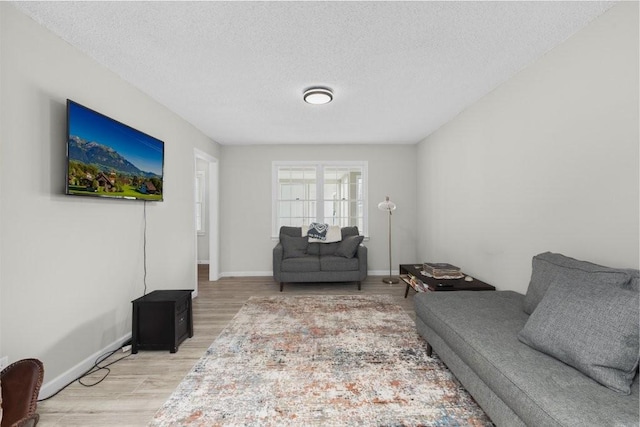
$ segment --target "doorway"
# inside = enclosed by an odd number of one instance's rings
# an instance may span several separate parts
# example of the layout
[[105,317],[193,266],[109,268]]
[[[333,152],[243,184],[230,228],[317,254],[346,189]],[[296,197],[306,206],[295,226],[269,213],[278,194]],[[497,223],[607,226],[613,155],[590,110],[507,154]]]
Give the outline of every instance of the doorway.
[[[219,199],[218,187],[219,179],[218,173],[219,164],[216,158],[198,149],[194,149],[194,165],[195,175],[194,180],[196,200],[194,207],[194,222],[196,242],[196,257],[195,261],[196,275],[196,290],[198,277],[197,270],[199,264],[209,264],[209,281],[215,281],[219,279]],[[196,193],[200,190],[200,194]]]

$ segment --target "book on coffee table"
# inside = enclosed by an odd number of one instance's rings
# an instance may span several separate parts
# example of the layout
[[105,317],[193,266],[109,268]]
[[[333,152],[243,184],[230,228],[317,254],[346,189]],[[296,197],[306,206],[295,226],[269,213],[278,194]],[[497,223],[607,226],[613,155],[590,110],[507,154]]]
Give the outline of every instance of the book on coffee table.
[[463,277],[464,275],[459,267],[446,263],[431,263],[425,262],[423,265],[423,274],[438,279],[454,279]]

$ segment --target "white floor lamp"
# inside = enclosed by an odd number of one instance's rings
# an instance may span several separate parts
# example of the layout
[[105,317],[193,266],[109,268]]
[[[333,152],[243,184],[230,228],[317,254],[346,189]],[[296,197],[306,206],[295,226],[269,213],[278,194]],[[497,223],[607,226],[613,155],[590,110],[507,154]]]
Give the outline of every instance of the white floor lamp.
[[391,217],[392,213],[396,208],[396,204],[389,200],[389,196],[386,196],[385,201],[379,203],[377,208],[383,211],[387,211],[389,214],[389,232],[388,236],[389,246],[389,277],[383,277],[382,281],[389,284],[394,284],[399,282],[398,279],[391,276],[392,266],[392,262],[391,253],[392,255],[391,246]]

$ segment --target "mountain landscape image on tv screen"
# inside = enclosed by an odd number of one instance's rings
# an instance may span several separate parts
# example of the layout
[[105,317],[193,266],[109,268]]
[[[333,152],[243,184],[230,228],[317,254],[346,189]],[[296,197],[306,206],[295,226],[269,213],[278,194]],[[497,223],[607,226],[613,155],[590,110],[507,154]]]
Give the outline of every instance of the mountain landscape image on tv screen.
[[163,177],[164,143],[159,140],[74,102],[69,100],[67,104],[67,135],[68,139],[67,194],[130,199],[139,199],[157,201],[163,200]]

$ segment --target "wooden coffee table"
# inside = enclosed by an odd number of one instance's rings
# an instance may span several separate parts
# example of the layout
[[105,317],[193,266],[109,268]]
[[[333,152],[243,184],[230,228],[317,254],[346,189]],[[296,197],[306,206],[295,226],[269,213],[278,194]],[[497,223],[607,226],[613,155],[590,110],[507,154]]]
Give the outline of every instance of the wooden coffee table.
[[[423,275],[421,272],[422,268],[422,264],[402,264],[399,266],[400,278],[406,283],[405,298],[408,296],[409,289],[412,288],[417,292],[434,291],[494,291],[495,287],[479,280],[475,278],[471,281],[467,281],[463,278],[457,279],[437,279]],[[411,275],[423,283],[423,286],[416,284],[409,279]]]

